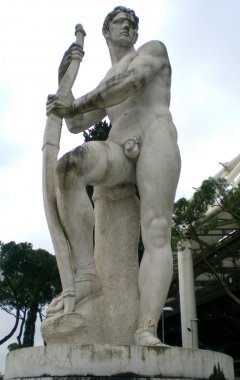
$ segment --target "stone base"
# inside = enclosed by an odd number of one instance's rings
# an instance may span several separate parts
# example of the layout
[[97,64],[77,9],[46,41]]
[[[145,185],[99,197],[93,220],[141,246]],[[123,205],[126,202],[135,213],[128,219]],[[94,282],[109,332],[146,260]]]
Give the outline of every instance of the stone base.
[[5,380],[26,378],[31,379],[41,378],[65,380],[71,377],[71,380],[80,379],[88,380],[93,379],[101,379],[108,378],[112,376],[116,379],[155,378],[170,379],[189,379],[234,380],[233,361],[231,357],[220,353],[204,350],[179,348],[175,347],[151,347],[104,345],[83,345],[66,344],[62,345],[49,345],[45,347],[37,347],[20,349],[9,353],[6,362]]

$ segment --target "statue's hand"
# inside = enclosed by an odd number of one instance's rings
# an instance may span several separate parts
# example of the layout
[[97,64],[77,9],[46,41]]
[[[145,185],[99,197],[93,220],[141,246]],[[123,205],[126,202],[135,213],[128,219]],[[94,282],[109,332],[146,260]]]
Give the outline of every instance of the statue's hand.
[[84,51],[83,51],[82,47],[75,43],[73,43],[66,52],[65,52],[59,67],[58,73],[58,77],[59,83],[60,83],[68,68],[72,60],[75,59],[79,60],[81,62],[84,55]]
[[61,118],[71,118],[73,115],[73,102],[69,100],[69,98],[58,96],[54,94],[55,95],[48,95],[46,106],[46,114],[48,117],[51,113],[55,114]]

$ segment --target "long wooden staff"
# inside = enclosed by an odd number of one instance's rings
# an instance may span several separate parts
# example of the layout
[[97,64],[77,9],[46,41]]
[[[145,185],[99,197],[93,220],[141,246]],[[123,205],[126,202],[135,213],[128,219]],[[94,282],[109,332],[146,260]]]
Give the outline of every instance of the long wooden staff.
[[[63,290],[64,312],[72,312],[75,304],[75,290],[70,251],[70,246],[63,229],[59,217],[56,196],[56,180],[55,175],[61,135],[62,123],[62,119],[51,113],[47,120],[44,136],[43,147],[43,167],[42,178],[44,207],[47,221],[55,252]],[[76,58],[72,60],[66,72],[59,85],[56,95],[68,97],[77,75],[80,64],[80,60]],[[83,48],[84,42],[84,38],[86,34],[81,24],[77,24],[75,29],[76,43]]]

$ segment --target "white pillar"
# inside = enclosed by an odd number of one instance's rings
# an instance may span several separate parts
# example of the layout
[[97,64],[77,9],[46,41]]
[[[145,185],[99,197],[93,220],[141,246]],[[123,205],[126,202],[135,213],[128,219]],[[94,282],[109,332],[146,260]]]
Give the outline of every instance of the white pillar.
[[178,263],[179,279],[180,301],[181,318],[182,336],[182,346],[185,348],[198,348],[198,330],[196,308],[195,290],[194,283],[194,276],[192,255],[191,244],[190,240],[183,243],[184,249],[178,253]]

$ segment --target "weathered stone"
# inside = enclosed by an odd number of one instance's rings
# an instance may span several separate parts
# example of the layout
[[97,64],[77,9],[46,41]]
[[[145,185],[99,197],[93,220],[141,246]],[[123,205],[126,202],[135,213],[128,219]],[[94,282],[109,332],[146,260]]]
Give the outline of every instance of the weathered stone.
[[134,189],[130,186],[107,189],[96,189],[94,197],[96,218],[95,227],[95,259],[99,277],[102,284],[102,291],[82,300],[76,305],[74,313],[58,313],[44,320],[41,327],[43,337],[48,344],[61,343],[92,344],[96,343],[127,344],[134,344],[134,332],[136,331],[139,311],[139,293],[137,283],[139,265],[138,260],[139,217],[139,202],[135,195]]
[[[50,343],[64,341],[64,333],[73,342],[132,343],[134,339],[136,345],[162,345],[156,334],[157,325],[167,297],[173,270],[170,240],[172,210],[180,169],[180,157],[177,142],[177,133],[169,108],[170,102],[171,68],[166,48],[160,41],[149,41],[135,51],[134,45],[138,36],[138,19],[132,10],[120,6],[115,8],[105,19],[102,31],[108,45],[112,66],[100,84],[90,92],[75,100],[70,90],[68,96],[62,96],[61,89],[47,101],[47,114],[51,117],[65,118],[69,131],[76,133],[83,131],[108,115],[112,125],[107,141],[90,141],[72,150],[57,161],[56,151],[60,135],[56,120],[46,130],[44,142],[45,167],[48,171],[43,171],[45,180],[45,207],[56,255],[63,288],[62,295],[52,301],[47,310],[48,317],[42,328],[44,339]],[[76,74],[76,64],[72,66],[69,62],[83,59],[83,33],[80,27],[81,41],[71,46],[65,54],[59,70],[64,82]],[[139,269],[136,256],[140,224],[145,253]],[[95,216],[86,192],[86,184],[95,185]],[[140,197],[141,218],[137,214],[134,201],[137,185]],[[93,234],[95,226],[95,246],[93,249]],[[68,315],[74,326],[71,331],[71,322],[67,323]]]
[[116,376],[121,379],[144,378],[183,379],[189,379],[234,380],[233,365],[233,360],[228,356],[220,353],[204,350],[156,347],[125,346],[103,345],[50,345],[46,347],[39,347],[22,349],[14,351],[8,354],[6,366],[5,380],[31,378],[43,378],[60,379],[65,380],[65,378],[83,379],[87,380],[92,377],[99,379],[106,377]]

